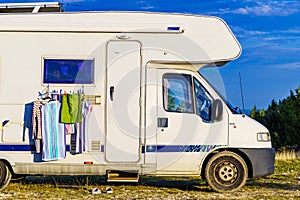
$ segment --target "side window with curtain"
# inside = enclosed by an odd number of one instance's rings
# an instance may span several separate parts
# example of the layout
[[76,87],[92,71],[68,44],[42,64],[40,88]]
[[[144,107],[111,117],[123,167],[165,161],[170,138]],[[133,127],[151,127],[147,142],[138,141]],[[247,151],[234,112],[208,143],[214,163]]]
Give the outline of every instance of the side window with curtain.
[[163,95],[164,109],[167,111],[171,112],[188,113],[192,113],[194,112],[194,108],[192,86],[191,77],[190,75],[174,74],[165,74],[163,77]]
[[194,87],[196,106],[196,112],[200,117],[206,121],[211,121],[211,116],[213,99],[212,98],[206,90],[200,83],[197,79],[194,78]]
[[94,82],[94,59],[56,59],[44,58],[43,61],[44,62],[43,67],[43,83],[50,84],[93,84]]

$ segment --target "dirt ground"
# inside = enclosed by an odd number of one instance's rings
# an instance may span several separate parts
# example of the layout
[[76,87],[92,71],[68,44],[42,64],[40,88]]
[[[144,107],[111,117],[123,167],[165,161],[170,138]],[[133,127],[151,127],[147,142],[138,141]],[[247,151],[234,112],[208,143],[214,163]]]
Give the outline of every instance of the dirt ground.
[[[4,190],[0,192],[0,199],[150,199],[239,199],[300,199],[300,158],[294,161],[282,162],[277,162],[275,168],[275,174],[267,177],[250,180],[248,180],[246,185],[238,191],[233,193],[217,193],[211,190],[201,178],[173,178],[167,177],[163,178],[151,177],[142,177],[138,183],[123,183],[115,184],[107,183],[104,177],[88,176],[29,176],[25,179],[21,181],[12,182]],[[102,192],[99,194],[92,194],[93,188],[97,188]],[[108,187],[112,189],[112,193],[107,193],[106,190]]]

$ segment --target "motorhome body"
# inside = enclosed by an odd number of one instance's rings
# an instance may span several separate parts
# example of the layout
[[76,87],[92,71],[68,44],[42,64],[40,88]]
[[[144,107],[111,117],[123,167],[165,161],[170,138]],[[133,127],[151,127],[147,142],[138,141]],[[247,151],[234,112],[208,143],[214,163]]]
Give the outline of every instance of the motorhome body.
[[[0,109],[1,131],[0,160],[2,188],[8,184],[11,174],[16,175],[107,175],[109,181],[137,181],[139,175],[203,176],[213,189],[219,191],[230,191],[240,188],[248,178],[274,173],[274,154],[267,129],[255,121],[231,109],[219,95],[198,72],[203,66],[214,65],[222,65],[237,58],[241,51],[240,45],[224,21],[216,17],[154,13],[106,12],[84,13],[0,14]],[[82,101],[89,102],[85,115],[84,133],[75,133],[60,135],[50,131],[50,136],[65,137],[62,141],[64,156],[46,160],[43,150],[48,147],[54,151],[59,149],[44,138],[46,133],[42,133],[41,153],[37,151],[37,146],[35,142],[33,126],[38,119],[32,118],[34,102],[38,100],[46,107],[56,103],[61,109],[65,103],[52,100],[79,93]],[[58,119],[42,120],[43,126],[61,122],[61,111],[57,111]],[[49,103],[42,99],[45,95],[52,98]]]

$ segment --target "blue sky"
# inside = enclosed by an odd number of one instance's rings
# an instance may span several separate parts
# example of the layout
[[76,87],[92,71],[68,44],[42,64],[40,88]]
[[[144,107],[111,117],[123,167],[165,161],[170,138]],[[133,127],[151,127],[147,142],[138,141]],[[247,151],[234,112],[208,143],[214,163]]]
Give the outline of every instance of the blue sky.
[[[214,1],[208,0],[133,0],[124,1],[108,0],[61,0],[66,11],[117,10],[151,11],[185,13],[217,16],[222,18],[226,21],[241,44],[243,50],[241,55],[238,59],[219,69],[226,87],[226,95],[234,105],[241,107],[242,105],[240,94],[239,77],[239,72],[241,73],[244,92],[245,108],[253,108],[254,103],[259,108],[266,108],[270,104],[272,99],[279,100],[289,95],[290,91],[296,89],[300,84],[300,0],[294,0],[218,0]],[[0,1],[1,3],[8,2],[35,2],[33,1],[8,1]]]

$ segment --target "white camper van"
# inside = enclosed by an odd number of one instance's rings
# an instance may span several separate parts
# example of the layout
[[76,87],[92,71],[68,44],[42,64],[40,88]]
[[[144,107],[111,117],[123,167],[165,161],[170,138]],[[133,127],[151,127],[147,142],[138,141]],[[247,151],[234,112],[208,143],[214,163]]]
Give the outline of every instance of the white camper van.
[[241,51],[240,45],[224,21],[215,17],[157,13],[121,12],[58,13],[38,13],[8,13],[0,15],[0,177],[1,189],[5,188],[13,177],[32,175],[106,175],[108,181],[138,181],[139,175],[164,176],[201,176],[216,191],[234,191],[243,186],[248,178],[267,175],[274,173],[274,155],[268,130],[257,122],[234,109],[211,85],[199,72],[201,68],[222,66],[238,57]]

